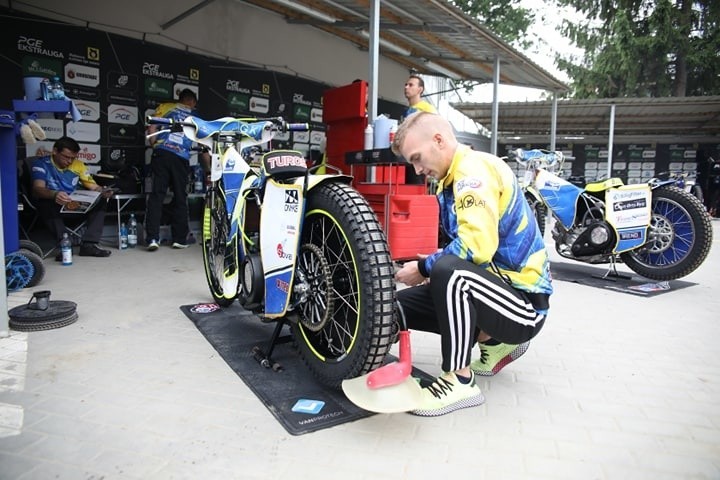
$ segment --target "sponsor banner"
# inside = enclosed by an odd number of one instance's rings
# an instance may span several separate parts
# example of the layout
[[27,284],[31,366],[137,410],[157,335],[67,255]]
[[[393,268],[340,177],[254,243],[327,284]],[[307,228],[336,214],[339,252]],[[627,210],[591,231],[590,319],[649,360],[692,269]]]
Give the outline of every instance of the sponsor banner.
[[79,142],[98,142],[100,139],[100,126],[98,123],[86,122],[68,122],[67,127],[67,135]]
[[264,114],[268,113],[269,109],[269,105],[270,103],[268,99],[254,96],[250,98],[250,104],[249,109],[251,112]]
[[149,62],[144,62],[142,68],[142,75],[149,76],[166,79],[167,80],[174,80],[174,75],[164,70],[161,65]]
[[323,123],[323,110],[319,108],[312,108],[310,114],[310,121],[316,123]]
[[109,89],[130,91],[135,93],[138,89],[138,77],[137,75],[124,72],[110,71],[107,75],[107,86]]
[[107,102],[112,104],[113,103],[123,104],[128,105],[136,105],[137,100],[134,96],[124,95],[120,92],[108,92],[107,97]]
[[17,49],[22,52],[35,55],[40,55],[60,59],[64,59],[64,54],[60,51],[55,49],[51,46],[46,44],[45,40],[30,36],[20,35],[17,42]]
[[98,68],[82,65],[72,63],[68,63],[64,68],[65,76],[65,82],[90,87],[97,87],[100,83],[100,76]]
[[133,125],[138,123],[138,108],[134,106],[111,104],[108,108],[108,123],[115,123]]
[[293,132],[293,140],[294,142],[305,143],[309,143],[310,141],[310,133],[306,131],[295,131],[297,132]]
[[101,149],[100,145],[94,144],[90,144],[80,143],[80,150],[78,153],[78,158],[87,164],[95,164],[100,162],[101,156]]
[[164,99],[172,99],[173,86],[171,81],[155,78],[146,78],[144,81],[144,92],[146,96]]
[[249,111],[249,96],[247,95],[236,93],[230,93],[228,96],[228,108],[234,111],[245,112]]
[[64,135],[64,121],[60,119],[38,118],[36,121],[42,128],[46,135],[47,139],[58,139]]
[[49,155],[52,150],[54,142],[45,140],[46,141],[39,141],[35,143],[31,144],[27,144],[25,147],[25,156],[28,157],[42,156]]
[[319,131],[315,130],[315,131],[310,132],[310,143],[315,144],[317,145],[322,144],[326,137],[326,135],[324,131]]
[[67,97],[76,100],[81,100],[98,101],[100,98],[100,91],[96,90],[91,90],[77,87],[69,85],[65,85],[65,93]]
[[89,65],[99,66],[100,58],[100,50],[98,47],[90,46],[86,46],[84,55],[71,52],[68,55],[68,61],[71,62]]
[[62,64],[60,61],[30,56],[26,56],[22,58],[22,66],[23,76],[28,77],[46,77],[61,76],[62,71]]
[[138,133],[139,135],[138,127],[134,125],[110,124],[108,127],[108,141],[111,143],[130,144],[134,144],[138,143]]
[[99,120],[100,116],[100,106],[99,102],[92,101],[86,100],[75,100],[74,103],[76,107],[82,116],[82,120],[87,121],[95,121]]
[[310,121],[311,116],[310,115],[311,107],[306,105],[296,103],[293,107],[293,118],[295,122],[306,122]]

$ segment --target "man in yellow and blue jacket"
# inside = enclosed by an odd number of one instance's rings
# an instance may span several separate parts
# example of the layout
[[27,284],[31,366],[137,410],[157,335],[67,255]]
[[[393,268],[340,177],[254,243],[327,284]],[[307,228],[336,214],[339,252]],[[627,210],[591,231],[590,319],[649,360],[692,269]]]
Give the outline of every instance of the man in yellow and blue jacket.
[[[513,172],[500,158],[459,144],[449,123],[439,115],[421,112],[409,116],[399,128],[392,146],[394,153],[405,158],[418,174],[424,174],[438,181],[436,194],[440,205],[441,227],[450,241],[443,249],[405,264],[396,274],[396,280],[412,287],[398,292],[398,310],[408,328],[441,334],[442,374],[433,384],[423,389],[423,405],[411,413],[426,416],[437,416],[462,408],[483,404],[484,398],[475,381],[475,375],[492,376],[525,352],[529,342],[543,327],[548,311],[552,288],[548,257],[538,226]],[[481,357],[471,362],[472,347],[479,343]]]

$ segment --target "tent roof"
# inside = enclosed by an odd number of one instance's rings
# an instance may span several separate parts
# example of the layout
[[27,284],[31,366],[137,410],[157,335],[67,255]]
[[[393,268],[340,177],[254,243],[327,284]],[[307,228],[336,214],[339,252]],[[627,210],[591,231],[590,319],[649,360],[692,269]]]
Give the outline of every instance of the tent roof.
[[[720,96],[700,97],[634,98],[591,99],[577,100],[557,100],[556,141],[607,142],[610,130],[611,105],[615,105],[614,130],[614,141],[622,143],[645,143],[649,142],[678,143],[700,142],[705,143],[720,143]],[[501,142],[548,142],[551,134],[552,101],[499,103],[498,116],[498,135]],[[457,103],[452,106],[488,129],[491,125],[492,103]]]
[[[500,83],[556,91],[566,91],[567,86],[505,42],[501,40],[482,25],[445,0],[381,0],[380,5],[380,50],[381,54],[420,73],[444,75],[456,80],[470,80],[485,83],[492,82],[495,56],[500,57]],[[291,23],[307,24],[367,49],[370,11],[370,0],[238,0],[243,3],[250,4],[282,15]],[[204,0],[194,7],[182,13],[165,24],[169,26],[214,0]]]

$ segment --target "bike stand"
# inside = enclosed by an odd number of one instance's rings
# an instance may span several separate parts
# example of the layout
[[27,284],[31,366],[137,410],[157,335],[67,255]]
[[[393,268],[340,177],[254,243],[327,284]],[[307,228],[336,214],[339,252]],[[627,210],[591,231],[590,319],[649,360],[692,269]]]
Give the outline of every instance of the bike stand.
[[607,272],[603,275],[590,275],[594,278],[598,278],[604,280],[616,282],[619,279],[624,279],[629,280],[633,277],[630,275],[622,274],[617,271],[615,258],[613,256],[610,261],[610,265]]
[[274,361],[271,356],[276,345],[287,343],[292,340],[290,335],[280,336],[280,332],[285,324],[285,320],[278,320],[269,342],[264,350],[259,346],[255,345],[252,349],[253,358],[262,366],[266,368],[271,368],[274,372],[279,372],[283,370],[282,365]]

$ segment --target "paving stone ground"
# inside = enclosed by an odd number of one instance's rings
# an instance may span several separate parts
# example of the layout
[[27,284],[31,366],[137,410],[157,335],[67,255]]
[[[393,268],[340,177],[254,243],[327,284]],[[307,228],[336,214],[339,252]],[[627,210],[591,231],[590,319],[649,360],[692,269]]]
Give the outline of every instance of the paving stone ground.
[[[80,320],[70,326],[42,332],[14,332],[0,340],[0,480],[83,479],[401,479],[440,478],[551,479],[720,479],[720,368],[718,353],[720,306],[720,221],[714,220],[715,238],[710,257],[696,272],[683,279],[696,285],[648,298],[556,280],[549,320],[526,354],[494,377],[478,379],[487,400],[484,405],[433,419],[401,414],[379,415],[301,436],[289,435],[177,308],[181,305],[209,301],[199,248],[115,251],[109,259],[79,258],[68,268],[47,259],[45,280],[33,290],[50,289],[53,299],[76,301]],[[414,363],[429,373],[439,374],[439,339],[431,334],[412,333]],[[9,294],[9,307],[28,302],[32,289]],[[566,262],[553,255],[553,263]]]

